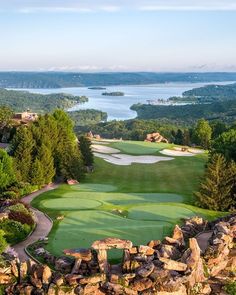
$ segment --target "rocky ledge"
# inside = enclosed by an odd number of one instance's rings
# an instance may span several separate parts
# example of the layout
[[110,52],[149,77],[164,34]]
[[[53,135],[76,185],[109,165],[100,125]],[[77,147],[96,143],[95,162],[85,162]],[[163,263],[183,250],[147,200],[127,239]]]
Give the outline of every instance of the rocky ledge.
[[[182,227],[175,226],[172,237],[167,237],[162,241],[156,240],[150,241],[147,245],[133,246],[131,241],[109,238],[94,242],[90,249],[68,249],[64,251],[65,257],[54,257],[41,246],[35,246],[34,253],[46,264],[38,264],[30,260],[21,264],[17,259],[12,260],[6,257],[6,265],[0,269],[0,284],[5,287],[5,294],[24,294],[28,295],[33,294],[66,295],[78,294],[85,295],[120,294],[135,295],[142,294],[147,295],[155,294],[160,295],[215,294],[226,294],[224,286],[236,280],[236,214],[212,222],[208,222],[198,217],[187,219]],[[114,248],[124,250],[123,261],[117,265],[110,265],[107,259],[107,251]]]

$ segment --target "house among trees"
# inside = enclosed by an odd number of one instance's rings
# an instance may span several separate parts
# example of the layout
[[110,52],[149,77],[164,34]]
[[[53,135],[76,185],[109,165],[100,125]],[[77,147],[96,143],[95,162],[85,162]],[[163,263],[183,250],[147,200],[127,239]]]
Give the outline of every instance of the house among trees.
[[27,124],[28,122],[35,121],[38,119],[38,115],[37,113],[33,113],[28,110],[27,111],[20,113],[15,113],[13,116],[13,120],[17,121],[18,122],[25,123]]

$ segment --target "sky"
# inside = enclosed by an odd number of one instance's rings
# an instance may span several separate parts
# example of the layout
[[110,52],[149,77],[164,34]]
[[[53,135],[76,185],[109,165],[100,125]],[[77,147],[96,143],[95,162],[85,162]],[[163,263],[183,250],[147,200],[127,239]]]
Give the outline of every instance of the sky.
[[143,71],[166,72],[178,71],[182,72],[197,71],[236,71],[236,0],[79,0],[0,0],[0,71],[74,71],[89,72],[112,71]]

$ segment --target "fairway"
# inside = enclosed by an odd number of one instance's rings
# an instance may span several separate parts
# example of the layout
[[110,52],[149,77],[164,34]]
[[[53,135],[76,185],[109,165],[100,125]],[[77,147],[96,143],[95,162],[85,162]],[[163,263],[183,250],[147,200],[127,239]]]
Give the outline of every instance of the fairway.
[[[95,165],[95,171],[86,177],[86,182],[75,186],[62,185],[57,189],[41,195],[33,201],[32,205],[49,214],[54,220],[54,225],[49,237],[49,242],[46,248],[56,255],[61,255],[64,248],[71,248],[90,247],[93,241],[109,237],[116,237],[132,240],[134,244],[144,244],[153,239],[161,239],[166,235],[170,234],[175,224],[180,223],[182,218],[200,215],[211,219],[215,217],[218,213],[198,208],[193,206],[193,191],[197,189],[200,179],[203,175],[206,157],[204,154],[191,157],[176,157],[171,161],[152,164],[133,164],[129,166],[121,166],[110,164],[101,159],[96,158]],[[119,142],[108,145],[119,149],[123,152],[132,149],[134,154],[150,155],[166,148],[166,144],[158,144],[131,142]]]

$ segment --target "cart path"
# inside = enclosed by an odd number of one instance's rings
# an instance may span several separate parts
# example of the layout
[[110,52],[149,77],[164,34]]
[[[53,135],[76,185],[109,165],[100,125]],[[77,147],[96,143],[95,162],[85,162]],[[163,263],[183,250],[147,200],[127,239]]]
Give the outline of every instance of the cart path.
[[[25,251],[25,248],[37,241],[41,238],[43,238],[47,237],[47,236],[51,230],[53,223],[51,219],[46,215],[42,212],[34,208],[30,208],[33,212],[36,221],[36,225],[35,229],[30,236],[29,236],[23,241],[17,244],[12,247],[18,254],[20,261],[25,261],[29,259],[30,258]],[[30,205],[33,199],[34,199],[43,193],[52,190],[56,189],[59,185],[57,184],[50,184],[40,190],[37,191],[21,199],[24,203]]]

